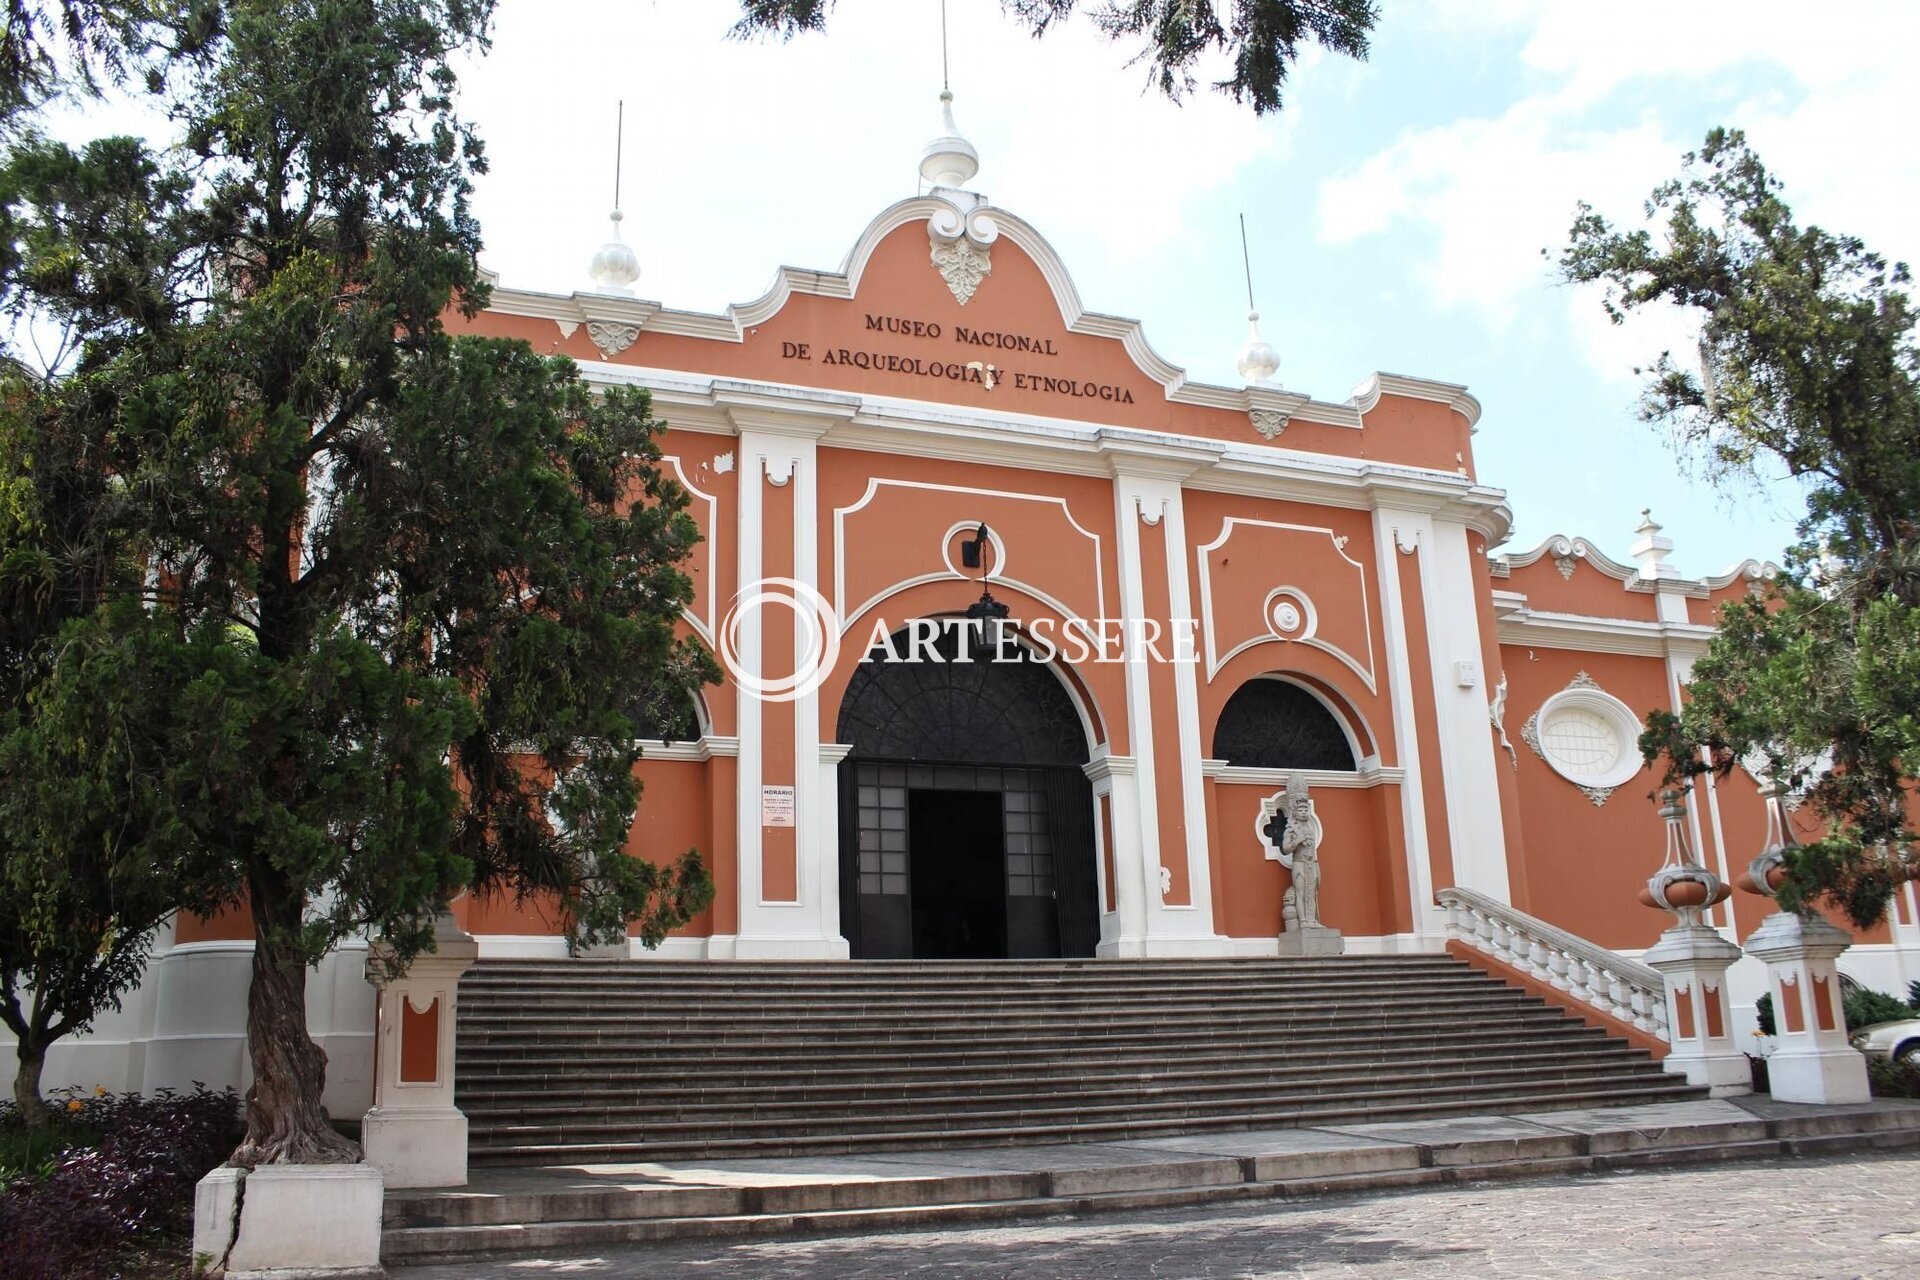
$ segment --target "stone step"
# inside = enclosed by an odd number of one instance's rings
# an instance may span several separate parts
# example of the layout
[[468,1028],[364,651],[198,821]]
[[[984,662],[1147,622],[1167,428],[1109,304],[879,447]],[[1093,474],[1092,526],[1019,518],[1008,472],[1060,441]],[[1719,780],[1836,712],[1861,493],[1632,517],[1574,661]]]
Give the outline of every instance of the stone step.
[[[1616,1059],[1469,1067],[1437,1065],[1430,1069],[1406,1068],[1370,1077],[1361,1091],[1348,1074],[1299,1075],[1281,1080],[1197,1078],[1183,1075],[1160,1079],[1114,1079],[982,1089],[970,1080],[931,1081],[914,1088],[859,1087],[777,1090],[760,1088],[648,1090],[639,1102],[631,1092],[572,1093],[561,1099],[549,1093],[464,1092],[458,1101],[473,1126],[488,1130],[532,1124],[641,1123],[783,1124],[816,1121],[857,1124],[882,1114],[892,1121],[1015,1109],[1022,1115],[1046,1114],[1030,1103],[1044,1097],[1051,1109],[1081,1111],[1089,1107],[1141,1106],[1162,1101],[1191,1108],[1256,1107],[1266,1105],[1276,1094],[1302,1099],[1329,1094],[1384,1093],[1402,1089],[1442,1089],[1496,1082],[1666,1080],[1652,1063]],[[847,1119],[843,1113],[854,1103],[861,1106],[859,1119]]]
[[1051,994],[1148,994],[1171,997],[1190,992],[1270,992],[1274,990],[1311,990],[1329,992],[1415,987],[1433,990],[1471,985],[1476,973],[1437,969],[1358,969],[1344,973],[1194,973],[1171,979],[1149,975],[1103,975],[1071,978],[1030,975],[952,975],[933,980],[858,972],[838,979],[782,979],[778,977],[676,977],[636,964],[637,973],[532,973],[511,978],[468,973],[462,988],[479,996],[513,996],[535,991],[544,994],[663,992],[725,996],[744,992],[798,992],[807,996],[923,994],[927,992],[955,992],[961,996],[1047,996]]
[[1023,1167],[951,1168],[893,1176],[828,1164],[795,1172],[788,1162],[761,1173],[748,1164],[738,1176],[682,1172],[699,1185],[622,1186],[619,1176],[596,1178],[567,1169],[478,1175],[474,1186],[453,1191],[389,1193],[382,1253],[388,1263],[535,1248],[558,1254],[667,1239],[767,1237],[838,1231],[867,1231],[1355,1191],[1869,1149],[1911,1149],[1920,1145],[1920,1112],[1847,1111],[1827,1118],[1815,1133],[1796,1123],[1743,1115],[1724,1104],[1703,1104],[1723,1112],[1691,1117],[1694,1105],[1660,1109],[1673,1117],[1656,1125],[1636,1118],[1607,1129],[1588,1114],[1576,1132],[1551,1131],[1552,1116],[1536,1116],[1525,1126],[1489,1118],[1480,1137],[1469,1121],[1455,1121],[1453,1139],[1379,1141],[1328,1134],[1304,1149],[1285,1134],[1258,1134],[1189,1152],[1120,1147],[1081,1148],[1056,1160],[1043,1148]]
[[[1275,1061],[1239,1045],[1226,1052],[1184,1053],[1177,1057],[1143,1053],[1081,1054],[1066,1060],[1046,1051],[980,1050],[958,1058],[946,1055],[907,1059],[896,1055],[842,1053],[824,1062],[813,1054],[688,1059],[700,1086],[828,1084],[837,1081],[944,1079],[960,1075],[981,1085],[1000,1079],[1047,1081],[1060,1076],[1081,1077],[1100,1074],[1133,1078],[1176,1070],[1200,1073],[1225,1070],[1282,1075],[1296,1072],[1372,1070],[1380,1064],[1378,1040],[1353,1041],[1347,1049],[1291,1048]],[[640,1083],[652,1089],[672,1086],[655,1060],[606,1057],[555,1064],[545,1059],[460,1061],[458,1080],[479,1089],[523,1088],[548,1093],[555,1079],[589,1080],[588,1088],[629,1089]],[[1479,1059],[1550,1060],[1589,1054],[1652,1061],[1645,1052],[1610,1038],[1597,1029],[1586,1029],[1578,1044],[1560,1044],[1562,1037],[1539,1034],[1531,1039],[1488,1037],[1396,1046],[1402,1062],[1449,1060],[1469,1050]]]
[[1026,1122],[995,1126],[931,1128],[870,1133],[840,1132],[778,1137],[705,1134],[687,1139],[578,1141],[539,1143],[533,1141],[473,1143],[469,1160],[475,1167],[735,1159],[956,1149],[983,1146],[1021,1146],[1133,1140],[1267,1128],[1349,1125],[1521,1110],[1536,1111],[1563,1108],[1631,1106],[1699,1099],[1706,1093],[1671,1076],[1672,1082],[1582,1090],[1560,1086],[1533,1092],[1494,1088],[1438,1097],[1370,1096],[1266,1108],[1227,1115],[1131,1116],[1046,1124]]
[[[690,1034],[713,1043],[794,1035],[825,1041],[953,1036],[977,1038],[986,1033],[1008,1035],[1027,1030],[1065,1039],[1195,1026],[1195,1018],[1172,1012],[1119,1013],[1084,1017],[1039,1014],[995,1014],[990,1024],[973,1010],[953,1009],[936,1012],[865,1018],[789,1014],[707,1019],[616,1012],[560,1014],[539,1017],[468,1019],[462,1029],[472,1028],[472,1044],[499,1043],[528,1038],[557,1043],[571,1039],[597,1041]],[[1229,1024],[1217,1018],[1198,1020],[1201,1028],[1217,1028],[1217,1034],[1294,1033],[1360,1028],[1417,1027],[1565,1019],[1563,1013],[1540,1002],[1496,996],[1462,1001],[1443,1010],[1345,1009],[1339,1007],[1275,1011],[1223,1009],[1211,1012],[1233,1016]]]
[[[825,1125],[808,1124],[812,1114],[764,1116],[731,1108],[652,1108],[639,1103],[628,1112],[598,1118],[565,1111],[539,1122],[468,1113],[476,1148],[520,1141],[529,1133],[557,1133],[564,1144],[684,1139],[702,1134],[806,1136],[820,1130],[830,1139],[845,1135],[879,1135],[910,1131],[955,1131],[978,1128],[999,1129],[1017,1125],[1072,1126],[1295,1113],[1371,1104],[1382,1099],[1405,1100],[1405,1080],[1347,1082],[1316,1093],[1278,1097],[1268,1092],[1242,1091],[1216,1102],[1207,1095],[1165,1097],[1157,1094],[1082,1099],[1054,1094],[1015,1107],[996,1097],[972,1105],[957,1099],[952,1107],[914,1107],[833,1111]],[[1623,1076],[1603,1072],[1551,1077],[1508,1072],[1462,1070],[1451,1079],[1435,1081],[1441,1096],[1540,1094],[1550,1089],[1587,1094],[1616,1088],[1628,1092],[1688,1090],[1683,1080],[1659,1071]]]
[[1122,975],[1135,977],[1382,970],[1397,972],[1457,967],[1458,961],[1443,953],[1416,953],[1311,957],[1266,957],[1130,959],[1069,959],[741,960],[713,961],[612,958],[484,959],[469,972],[469,979],[498,979],[527,974],[685,978],[697,981],[736,973],[743,982],[769,978],[822,978],[834,981],[878,975],[909,981],[934,980],[956,976],[1101,978]]
[[1052,961],[811,963],[481,962],[462,984],[456,1055],[457,1098],[467,1113],[477,1162],[909,1149],[920,1144],[1025,1143],[1117,1134],[1162,1134],[1382,1115],[1445,1114],[1519,1097],[1545,1107],[1558,1098],[1633,1101],[1695,1094],[1640,1053],[1539,999],[1443,955],[1159,962]]
[[1181,1016],[1232,1011],[1307,1011],[1331,1008],[1405,1010],[1412,1008],[1445,1011],[1478,1004],[1538,1002],[1537,998],[1515,989],[1488,989],[1485,984],[1457,983],[1444,987],[1388,986],[1373,994],[1337,989],[1319,992],[1261,990],[1243,993],[1195,992],[1155,995],[1134,992],[1095,995],[1049,994],[1012,998],[986,992],[935,1000],[920,996],[846,998],[829,994],[802,1000],[745,990],[728,999],[706,996],[682,998],[661,992],[601,994],[585,997],[550,992],[500,993],[484,998],[462,992],[461,1005],[476,1016],[507,1024],[563,1018],[591,1011],[604,1016],[657,1019],[664,1016],[693,1021],[746,1017],[756,1019],[791,1017],[798,1013],[823,1021],[906,1017],[952,1002],[974,1015],[1098,1017],[1121,1013],[1150,1013]]

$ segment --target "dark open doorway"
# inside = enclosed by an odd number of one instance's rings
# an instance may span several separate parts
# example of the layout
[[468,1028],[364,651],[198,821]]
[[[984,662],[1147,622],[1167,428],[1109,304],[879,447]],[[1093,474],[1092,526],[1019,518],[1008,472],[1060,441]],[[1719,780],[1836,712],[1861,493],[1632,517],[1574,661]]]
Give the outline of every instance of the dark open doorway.
[[[862,662],[848,685],[838,722],[840,740],[851,749],[839,768],[841,926],[855,958],[1093,956],[1099,936],[1098,878],[1088,734],[1063,680],[1033,654],[1017,647],[1009,660],[961,660],[951,635],[943,635],[938,660],[888,661],[879,649]],[[897,653],[913,652],[903,636],[895,636]]]
[[1007,908],[1004,841],[1001,794],[989,791],[913,790],[908,793],[908,822],[913,922],[912,955],[922,958],[997,958],[1007,954]]

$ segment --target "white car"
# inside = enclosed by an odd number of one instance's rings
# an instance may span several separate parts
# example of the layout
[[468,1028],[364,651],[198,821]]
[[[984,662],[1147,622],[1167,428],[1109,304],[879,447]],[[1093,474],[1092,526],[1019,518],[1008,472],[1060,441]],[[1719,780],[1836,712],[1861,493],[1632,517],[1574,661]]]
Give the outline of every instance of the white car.
[[1920,1018],[1916,1018],[1872,1024],[1853,1032],[1850,1038],[1851,1045],[1871,1058],[1905,1062],[1920,1068]]

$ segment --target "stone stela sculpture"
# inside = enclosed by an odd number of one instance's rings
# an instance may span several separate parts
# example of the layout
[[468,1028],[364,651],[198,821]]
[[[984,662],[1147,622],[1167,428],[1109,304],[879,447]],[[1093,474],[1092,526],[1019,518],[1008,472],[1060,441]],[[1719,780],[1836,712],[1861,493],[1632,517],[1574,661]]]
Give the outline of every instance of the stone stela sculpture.
[[1280,955],[1339,955],[1345,950],[1341,932],[1322,923],[1320,915],[1321,866],[1318,853],[1324,833],[1302,773],[1291,774],[1285,792],[1272,798],[1262,807],[1267,816],[1260,831],[1268,857],[1278,862],[1290,872],[1291,882],[1283,897],[1281,930],[1278,937]]

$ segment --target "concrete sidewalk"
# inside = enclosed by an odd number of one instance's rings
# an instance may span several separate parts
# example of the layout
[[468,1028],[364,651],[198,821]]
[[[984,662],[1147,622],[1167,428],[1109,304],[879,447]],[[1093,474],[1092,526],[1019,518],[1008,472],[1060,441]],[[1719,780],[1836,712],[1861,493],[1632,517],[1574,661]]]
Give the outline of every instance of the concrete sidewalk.
[[1122,1142],[671,1163],[479,1170],[464,1189],[389,1193],[382,1255],[390,1262],[511,1250],[589,1248],[657,1240],[876,1230],[1027,1217],[1593,1171],[1641,1165],[1707,1162],[1920,1146],[1920,1104],[1885,1101],[1838,1108],[1786,1104],[1761,1097],[1312,1128],[1225,1132]]

